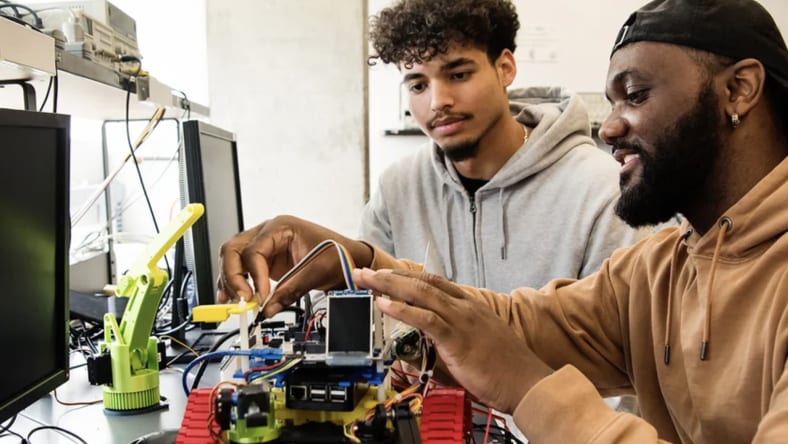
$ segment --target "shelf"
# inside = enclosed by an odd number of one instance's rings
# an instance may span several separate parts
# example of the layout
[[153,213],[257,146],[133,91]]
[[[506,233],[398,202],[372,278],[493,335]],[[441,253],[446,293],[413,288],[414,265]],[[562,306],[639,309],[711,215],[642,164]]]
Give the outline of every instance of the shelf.
[[24,109],[34,102],[37,109],[42,101],[51,75],[58,72],[58,112],[103,120],[125,119],[125,102],[127,89],[131,86],[132,94],[129,110],[129,117],[135,119],[148,119],[158,106],[166,106],[168,116],[179,117],[190,111],[193,118],[208,118],[210,111],[208,107],[198,103],[186,101],[171,88],[151,76],[142,76],[136,81],[129,75],[65,51],[52,37],[10,20],[0,18],[0,84],[19,82],[23,89]]
[[13,80],[28,80],[47,77],[55,72],[54,53],[54,42],[53,38],[29,27],[15,22],[13,18],[2,16],[0,20],[0,80],[4,81]]
[[[131,84],[132,92],[130,100],[130,119],[148,119],[158,106],[165,106],[167,110],[166,116],[179,117],[187,111],[187,105],[181,97],[173,93],[173,89],[150,76],[140,78],[138,86],[128,75],[58,49],[56,49],[56,58],[58,73],[58,112],[103,120],[116,120],[125,118],[125,102],[127,85]],[[208,107],[198,103],[190,102],[192,118],[209,117],[210,111]]]

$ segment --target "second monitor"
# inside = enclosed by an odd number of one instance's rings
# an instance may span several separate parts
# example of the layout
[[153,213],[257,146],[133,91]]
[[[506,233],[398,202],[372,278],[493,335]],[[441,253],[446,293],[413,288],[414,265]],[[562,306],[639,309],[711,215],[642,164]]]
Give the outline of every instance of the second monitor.
[[187,268],[192,274],[192,279],[196,300],[190,301],[190,305],[212,304],[215,300],[216,289],[216,280],[219,270],[218,256],[221,243],[243,230],[243,217],[238,166],[237,146],[234,134],[200,121],[184,121],[183,126],[184,140],[182,162],[182,188],[184,204],[199,202],[205,206],[205,215],[195,223],[190,232],[184,238],[184,245]]

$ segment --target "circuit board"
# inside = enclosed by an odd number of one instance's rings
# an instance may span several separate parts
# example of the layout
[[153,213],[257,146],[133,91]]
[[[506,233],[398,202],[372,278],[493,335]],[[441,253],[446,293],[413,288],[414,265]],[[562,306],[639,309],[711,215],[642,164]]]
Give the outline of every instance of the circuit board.
[[[431,396],[429,375],[435,359],[430,360],[426,341],[412,329],[388,330],[380,314],[375,312],[372,295],[369,291],[347,290],[327,293],[321,308],[310,307],[297,315],[295,323],[259,322],[249,340],[249,348],[226,353],[221,368],[221,382],[212,388],[191,392],[179,442],[287,443],[336,442],[391,443],[429,442],[423,439],[425,401],[439,407],[443,398]],[[470,428],[462,418],[470,413],[470,407],[466,409],[464,392],[460,390],[462,402],[426,421],[429,436],[442,436],[441,442],[465,442],[470,436]],[[404,357],[411,359],[423,358],[422,372],[410,378],[400,372],[392,385],[392,361]],[[190,436],[196,430],[207,436]],[[451,393],[455,405],[459,394]],[[184,382],[191,367],[191,363],[184,373]]]

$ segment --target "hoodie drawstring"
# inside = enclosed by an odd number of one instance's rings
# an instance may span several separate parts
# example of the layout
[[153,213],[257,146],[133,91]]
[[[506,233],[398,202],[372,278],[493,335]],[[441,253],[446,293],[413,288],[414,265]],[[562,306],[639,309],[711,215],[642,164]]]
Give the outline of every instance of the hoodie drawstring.
[[710,328],[712,304],[713,286],[718,263],[718,260],[722,244],[726,234],[732,230],[733,226],[733,221],[726,216],[721,218],[719,222],[720,230],[718,234],[714,252],[712,258],[709,281],[708,285],[706,303],[705,321],[703,335],[700,352],[700,360],[705,360],[708,354],[708,350],[710,341]]
[[[437,242],[439,248],[443,247],[446,251],[441,252],[447,263],[444,266],[445,278],[451,281],[455,279],[455,261],[452,249],[452,246],[450,230],[447,228],[442,230],[445,236],[444,242]],[[441,189],[442,194],[440,202],[443,207],[443,213],[445,217],[445,223],[444,227],[451,227],[451,206],[453,201],[449,191],[448,185],[444,183]]]
[[500,249],[501,253],[501,260],[507,260],[507,234],[505,214],[504,190],[503,188],[499,188],[498,198],[499,202],[500,219],[501,241],[501,245]]
[[671,324],[672,312],[673,286],[673,280],[676,273],[678,251],[683,241],[684,241],[692,234],[693,230],[689,229],[684,234],[679,237],[674,246],[669,275],[669,281],[667,301],[667,310],[665,319],[664,360],[665,365],[668,365],[670,361],[670,344]]

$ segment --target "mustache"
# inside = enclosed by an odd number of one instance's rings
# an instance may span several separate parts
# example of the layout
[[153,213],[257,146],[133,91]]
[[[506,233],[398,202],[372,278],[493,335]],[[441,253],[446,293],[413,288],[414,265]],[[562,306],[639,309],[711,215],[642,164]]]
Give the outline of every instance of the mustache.
[[614,153],[618,150],[622,149],[634,152],[636,154],[642,154],[645,152],[644,148],[640,144],[632,142],[628,142],[620,141],[622,142],[617,142],[611,145],[611,152]]
[[463,120],[471,118],[473,114],[465,113],[452,113],[438,112],[429,120],[427,124],[429,128],[434,128],[437,122],[450,119],[455,120]]

